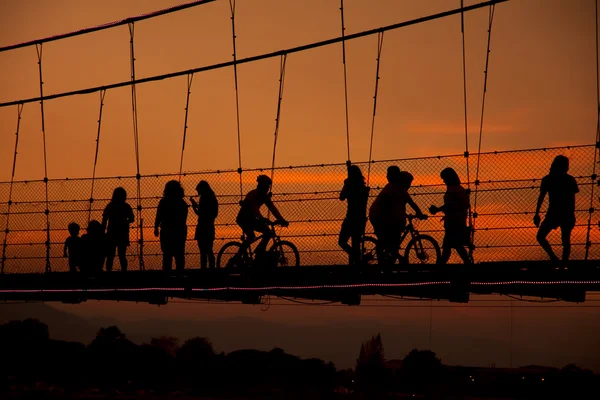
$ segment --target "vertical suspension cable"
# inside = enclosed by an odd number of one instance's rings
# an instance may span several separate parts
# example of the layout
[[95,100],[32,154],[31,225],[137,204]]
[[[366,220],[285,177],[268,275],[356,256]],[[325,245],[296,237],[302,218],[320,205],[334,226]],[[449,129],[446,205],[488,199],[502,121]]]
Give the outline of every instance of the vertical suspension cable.
[[145,269],[143,247],[144,247],[143,230],[142,205],[141,202],[141,184],[139,146],[139,137],[137,111],[137,102],[135,78],[135,62],[134,39],[134,23],[130,22],[128,25],[130,36],[130,56],[131,78],[132,109],[133,127],[134,142],[136,166],[137,196],[137,213],[138,225],[137,238],[139,262],[140,271]]
[[36,49],[38,61],[39,82],[40,92],[41,130],[42,128],[43,148],[44,174],[45,194],[45,211],[44,211],[46,218],[46,239],[45,243],[46,251],[45,261],[46,260],[45,272],[51,272],[50,257],[50,234],[49,201],[48,180],[47,157],[45,121],[44,105],[42,63],[43,50],[42,43],[40,44],[36,44]]
[[478,148],[476,165],[475,188],[474,202],[471,238],[474,244],[475,227],[476,219],[478,215],[477,212],[478,190],[480,182],[479,180],[480,162],[484,118],[485,104],[487,88],[488,71],[492,28],[495,9],[495,4],[492,4],[489,9],[488,26],[488,35],[486,55],[484,75],[484,80],[483,89],[481,110],[479,131]]
[[346,131],[347,153],[347,165],[350,165],[351,156],[350,155],[350,144],[349,121],[348,99],[347,76],[346,60],[345,37],[345,31],[344,8],[344,0],[340,0],[341,26],[342,38],[342,54],[343,70],[344,84],[345,106],[345,117]]
[[596,168],[598,157],[598,153],[600,146],[600,69],[599,46],[598,8],[598,0],[595,0],[595,11],[594,15],[595,21],[595,29],[596,73],[597,110],[597,118],[596,141],[593,163],[592,178],[592,185],[590,199],[588,224],[586,238],[585,260],[587,260],[589,256],[589,250],[591,246],[590,237],[592,215],[594,211],[593,207],[595,187],[594,182],[597,178],[596,173]]
[[98,122],[97,134],[95,150],[95,155],[94,160],[92,177],[91,184],[91,189],[89,202],[88,219],[88,224],[91,219],[92,205],[94,201],[94,196],[95,180],[97,163],[98,159],[100,139],[101,129],[101,124],[103,112],[104,98],[107,90],[103,89],[100,92],[100,102]]
[[192,73],[187,75],[187,89],[186,100],[185,113],[182,146],[179,173],[179,180],[181,183],[182,170],[184,158],[184,153],[186,140],[187,130],[188,126],[187,126],[189,107],[189,103],[193,78],[194,74]]
[[17,117],[18,115],[15,137],[15,142],[12,168],[11,179],[9,187],[8,204],[7,206],[6,221],[3,244],[0,274],[3,274],[5,269],[6,255],[7,240],[9,232],[9,227],[11,212],[13,187],[16,168],[18,149],[19,136],[21,116],[24,105],[20,103],[17,107]]
[[273,181],[276,156],[276,150],[279,130],[280,120],[281,106],[283,94],[285,77],[287,54],[285,53],[281,56],[280,63],[279,86],[277,108],[275,123],[275,126],[273,148],[272,160],[271,171],[271,179]]
[[377,41],[377,57],[375,85],[373,101],[373,111],[371,129],[368,164],[367,182],[367,186],[371,185],[370,184],[370,176],[372,160],[372,156],[374,135],[375,122],[376,116],[376,110],[378,95],[379,80],[380,62],[381,57],[384,34],[384,32],[378,32]]
[[233,51],[233,65],[235,89],[236,113],[237,138],[238,148],[238,172],[239,178],[240,200],[241,201],[243,197],[242,172],[242,164],[241,141],[240,121],[239,104],[238,76],[237,69],[237,50],[236,45],[235,20],[236,0],[229,0],[231,16]]

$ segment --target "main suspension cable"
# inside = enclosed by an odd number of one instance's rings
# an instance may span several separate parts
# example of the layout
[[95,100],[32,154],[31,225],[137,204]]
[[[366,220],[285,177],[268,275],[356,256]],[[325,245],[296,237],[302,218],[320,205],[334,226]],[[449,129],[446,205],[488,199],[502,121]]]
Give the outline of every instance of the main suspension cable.
[[372,159],[373,145],[377,103],[378,95],[379,80],[380,62],[383,44],[384,32],[379,32],[377,38],[377,57],[375,85],[373,101],[373,111],[371,129],[370,141],[369,152],[368,165],[367,182],[367,186],[371,185],[370,184],[370,178]]
[[22,112],[24,105],[22,104],[17,106],[17,123],[15,137],[15,141],[11,179],[9,186],[8,200],[5,229],[4,236],[3,245],[0,274],[3,274],[5,269],[6,255],[6,251],[8,235],[10,231],[10,221],[12,201],[12,197],[17,158],[19,138],[20,124]]
[[143,233],[143,220],[142,215],[141,192],[140,156],[139,145],[139,132],[138,127],[137,102],[135,76],[135,62],[134,39],[134,31],[135,27],[133,22],[128,24],[130,36],[130,55],[131,77],[132,108],[133,128],[135,155],[136,164],[137,198],[137,212],[138,222],[137,239],[140,270],[145,270],[143,248],[144,244]]
[[[594,155],[592,177],[592,183],[597,179],[596,172],[596,168],[598,157],[598,153],[600,146],[600,68],[599,45],[598,9],[598,0],[595,0],[595,11],[594,15],[595,21],[595,29],[596,73],[597,115],[596,144]],[[589,250],[591,246],[590,238],[591,226],[591,221],[594,210],[593,204],[594,200],[595,185],[592,184],[590,200],[588,224],[586,239],[585,260],[587,260],[589,255]]]
[[482,140],[486,96],[487,90],[487,85],[491,37],[495,9],[495,5],[491,4],[489,9],[488,26],[488,35],[485,66],[484,75],[484,79],[482,99],[480,121],[477,158],[476,165],[474,204],[473,219],[472,221],[471,242],[474,243],[475,229],[476,220],[478,216],[477,210],[479,186],[480,184],[479,177]]
[[235,22],[236,0],[229,0],[231,17],[232,34],[233,52],[233,65],[235,89],[236,117],[237,136],[238,152],[238,170],[239,178],[240,200],[241,201],[243,197],[242,163],[241,138],[239,104],[238,74],[237,71],[237,52],[236,43]]
[[91,180],[91,189],[89,202],[88,219],[88,224],[91,219],[92,208],[92,204],[94,201],[94,192],[95,184],[96,170],[99,152],[100,138],[101,130],[101,126],[103,111],[104,101],[106,90],[102,90],[100,93],[100,102],[98,123],[96,143],[92,177]]
[[46,265],[45,269],[47,273],[51,271],[50,260],[50,233],[49,202],[48,179],[47,156],[45,121],[44,105],[43,82],[42,68],[43,48],[41,43],[36,45],[36,49],[38,61],[39,82],[40,94],[41,127],[42,130],[43,146],[44,176],[45,190],[45,204],[46,226],[46,240],[45,244],[46,248]]
[[186,100],[185,113],[182,146],[179,173],[179,181],[181,182],[182,171],[184,158],[184,154],[188,124],[187,126],[189,107],[189,103],[193,78],[194,74],[192,73],[187,75],[187,89]]
[[349,166],[351,158],[350,153],[350,144],[349,121],[348,94],[347,81],[346,55],[345,42],[345,31],[344,8],[344,0],[340,0],[341,26],[341,35],[343,72],[344,82],[345,109],[345,118],[347,150],[347,162]]

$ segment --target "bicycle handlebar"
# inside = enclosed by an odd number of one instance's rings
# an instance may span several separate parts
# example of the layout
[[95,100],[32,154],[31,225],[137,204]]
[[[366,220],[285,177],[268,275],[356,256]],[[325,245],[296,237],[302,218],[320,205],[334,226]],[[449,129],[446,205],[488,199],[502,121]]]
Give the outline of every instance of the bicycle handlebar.
[[426,220],[428,219],[428,215],[423,214],[420,218],[416,215],[412,214],[407,214],[406,216],[408,220],[418,219],[422,220]]

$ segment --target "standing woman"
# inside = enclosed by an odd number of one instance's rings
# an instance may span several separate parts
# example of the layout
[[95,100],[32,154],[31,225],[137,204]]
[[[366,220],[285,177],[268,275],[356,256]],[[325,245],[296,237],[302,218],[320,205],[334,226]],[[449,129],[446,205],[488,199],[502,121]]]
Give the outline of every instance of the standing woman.
[[196,190],[200,199],[199,204],[190,196],[193,210],[198,217],[198,221],[194,237],[197,241],[200,253],[201,268],[204,269],[208,266],[210,268],[215,268],[215,258],[213,250],[213,246],[215,238],[215,220],[218,214],[218,201],[214,193],[207,181],[201,180],[197,186]]
[[[348,167],[348,177],[345,181],[339,197],[341,201],[347,200],[348,203],[346,216],[342,224],[338,242],[340,246],[345,252],[349,254],[350,265],[359,264],[361,251],[360,247],[362,238],[364,234],[367,220],[366,211],[369,193],[369,187],[365,185],[365,180],[360,169],[357,165],[352,165]],[[352,241],[352,247],[348,243],[350,238]]]
[[126,252],[127,248],[130,244],[129,237],[130,224],[134,221],[134,214],[130,205],[126,202],[127,196],[126,190],[122,187],[117,187],[113,192],[111,201],[105,208],[103,212],[102,225],[102,229],[106,234],[108,245],[106,263],[106,269],[108,273],[112,270],[115,253],[118,253],[121,269],[123,272],[127,271],[128,264],[126,256]]
[[185,247],[187,236],[187,224],[188,206],[184,199],[184,189],[178,181],[172,180],[165,185],[163,197],[159,202],[155,221],[154,236],[160,236],[161,249],[163,253],[163,271],[170,271],[172,268],[172,260],[174,257],[177,271],[183,271],[185,264]]

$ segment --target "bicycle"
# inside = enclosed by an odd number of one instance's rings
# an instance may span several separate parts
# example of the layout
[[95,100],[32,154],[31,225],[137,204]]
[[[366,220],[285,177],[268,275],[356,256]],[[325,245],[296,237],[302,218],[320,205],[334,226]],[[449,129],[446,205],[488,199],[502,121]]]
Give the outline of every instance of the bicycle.
[[[419,234],[412,221],[418,217],[414,215],[407,215],[407,224],[402,234],[400,241],[400,246],[410,233],[411,238],[407,245],[403,257],[399,253],[394,255],[386,254],[385,257],[390,264],[394,264],[398,261],[409,265],[422,264],[436,264],[441,255],[440,246],[432,236]],[[364,235],[362,240],[361,249],[362,262],[365,264],[375,264],[379,263],[377,248],[378,242],[376,238]]]
[[[250,266],[254,260],[254,254],[252,250],[251,245],[261,240],[263,235],[250,240],[243,234],[241,242],[233,241],[225,244],[219,251],[216,262],[218,268],[244,268]],[[300,263],[299,251],[295,245],[289,241],[281,240],[280,236],[276,233],[275,225],[283,225],[277,221],[273,222],[268,220],[266,223],[270,227],[273,244],[266,253],[266,260],[275,260],[274,266],[280,267],[293,266],[298,267]]]

